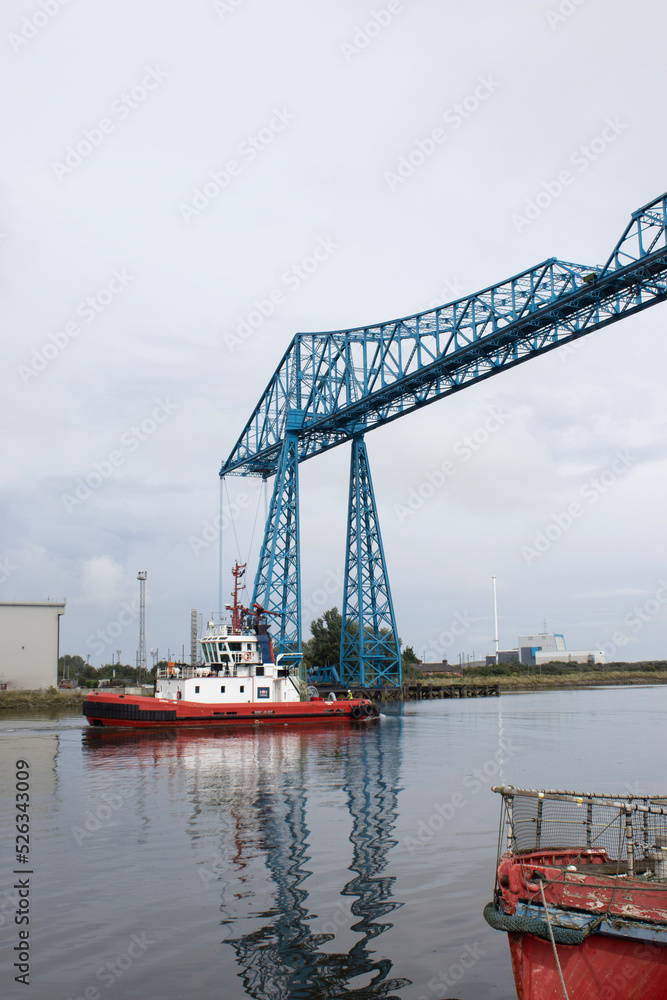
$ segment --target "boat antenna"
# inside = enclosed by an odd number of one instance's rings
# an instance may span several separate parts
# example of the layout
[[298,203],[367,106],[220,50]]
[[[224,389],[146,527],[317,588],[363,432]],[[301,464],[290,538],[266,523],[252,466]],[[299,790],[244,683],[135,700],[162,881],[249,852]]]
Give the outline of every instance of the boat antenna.
[[218,595],[218,618],[220,622],[222,621],[223,601],[223,505],[223,483],[224,477],[220,477],[219,502],[219,515],[218,519],[219,531],[219,540]]

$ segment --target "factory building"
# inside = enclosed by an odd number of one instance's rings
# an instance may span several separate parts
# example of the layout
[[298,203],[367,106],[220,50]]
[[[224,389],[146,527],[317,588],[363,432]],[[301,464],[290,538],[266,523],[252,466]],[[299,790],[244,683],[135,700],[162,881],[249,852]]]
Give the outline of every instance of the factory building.
[[[499,650],[497,663],[510,663],[517,660],[524,666],[537,666],[554,661],[569,663],[596,664],[605,662],[605,655],[603,650],[588,649],[580,650],[567,650],[564,635],[557,633],[542,633],[518,636],[518,647],[510,650]],[[486,665],[493,665],[496,661],[495,656],[486,656]]]
[[518,637],[519,658],[522,665],[538,665],[554,661],[563,662],[576,662],[586,664],[605,663],[605,656],[602,650],[587,649],[581,650],[567,650],[564,635],[556,633],[543,633],[535,635],[524,635]]
[[33,690],[57,687],[60,632],[60,619],[65,611],[65,602],[48,600],[40,602],[0,602],[0,687],[7,690]]

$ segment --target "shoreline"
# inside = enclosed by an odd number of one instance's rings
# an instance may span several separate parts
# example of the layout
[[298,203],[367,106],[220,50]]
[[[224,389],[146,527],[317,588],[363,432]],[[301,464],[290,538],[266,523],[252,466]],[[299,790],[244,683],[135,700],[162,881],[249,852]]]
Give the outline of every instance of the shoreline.
[[585,688],[642,685],[658,686],[667,684],[667,671],[653,672],[608,671],[610,672],[596,671],[584,673],[553,675],[528,674],[521,676],[509,676],[484,677],[466,674],[464,683],[478,684],[499,683],[501,694],[516,691],[583,689]]
[[38,709],[59,708],[57,707],[72,708],[81,707],[89,692],[68,690],[60,692],[55,690],[37,690],[17,690],[0,692],[0,710],[27,709],[33,708]]
[[[619,686],[658,686],[667,684],[667,671],[653,672],[627,672],[623,671],[605,672],[600,671],[573,675],[525,675],[521,677],[466,675],[465,679],[425,678],[420,682],[425,688],[430,684],[434,687],[451,687],[472,684],[486,685],[499,684],[501,694],[523,691],[558,690],[572,690]],[[28,709],[79,708],[89,694],[89,690],[72,690],[58,691],[53,690],[21,690],[0,692],[0,714],[3,710]]]

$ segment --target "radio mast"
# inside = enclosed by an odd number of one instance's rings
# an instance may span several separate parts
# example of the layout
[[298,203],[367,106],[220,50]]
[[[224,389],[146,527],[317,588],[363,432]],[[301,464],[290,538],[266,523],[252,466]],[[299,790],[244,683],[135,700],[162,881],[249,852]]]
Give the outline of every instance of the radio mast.
[[146,674],[147,670],[146,645],[145,636],[145,582],[147,578],[147,571],[139,571],[137,578],[140,583],[140,605],[139,628],[139,645],[137,657],[137,683],[142,671]]

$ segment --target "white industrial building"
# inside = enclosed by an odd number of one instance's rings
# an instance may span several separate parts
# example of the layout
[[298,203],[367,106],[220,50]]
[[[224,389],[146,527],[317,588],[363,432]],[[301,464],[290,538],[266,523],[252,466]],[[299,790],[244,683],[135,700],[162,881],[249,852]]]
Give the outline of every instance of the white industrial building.
[[9,690],[36,690],[57,687],[60,631],[60,619],[65,611],[65,602],[47,600],[40,602],[0,602],[0,687]]
[[518,648],[507,650],[499,650],[496,661],[496,655],[486,656],[485,662],[487,666],[492,665],[496,662],[505,664],[517,661],[526,666],[536,666],[555,661],[563,663],[600,664],[605,664],[605,655],[603,650],[590,649],[576,650],[567,650],[564,635],[557,633],[541,633],[518,636]]
[[556,633],[542,633],[542,634],[518,636],[518,643],[519,660],[524,665],[539,665],[554,661],[589,664],[606,662],[604,651],[591,649],[577,650],[567,650],[564,635]]

